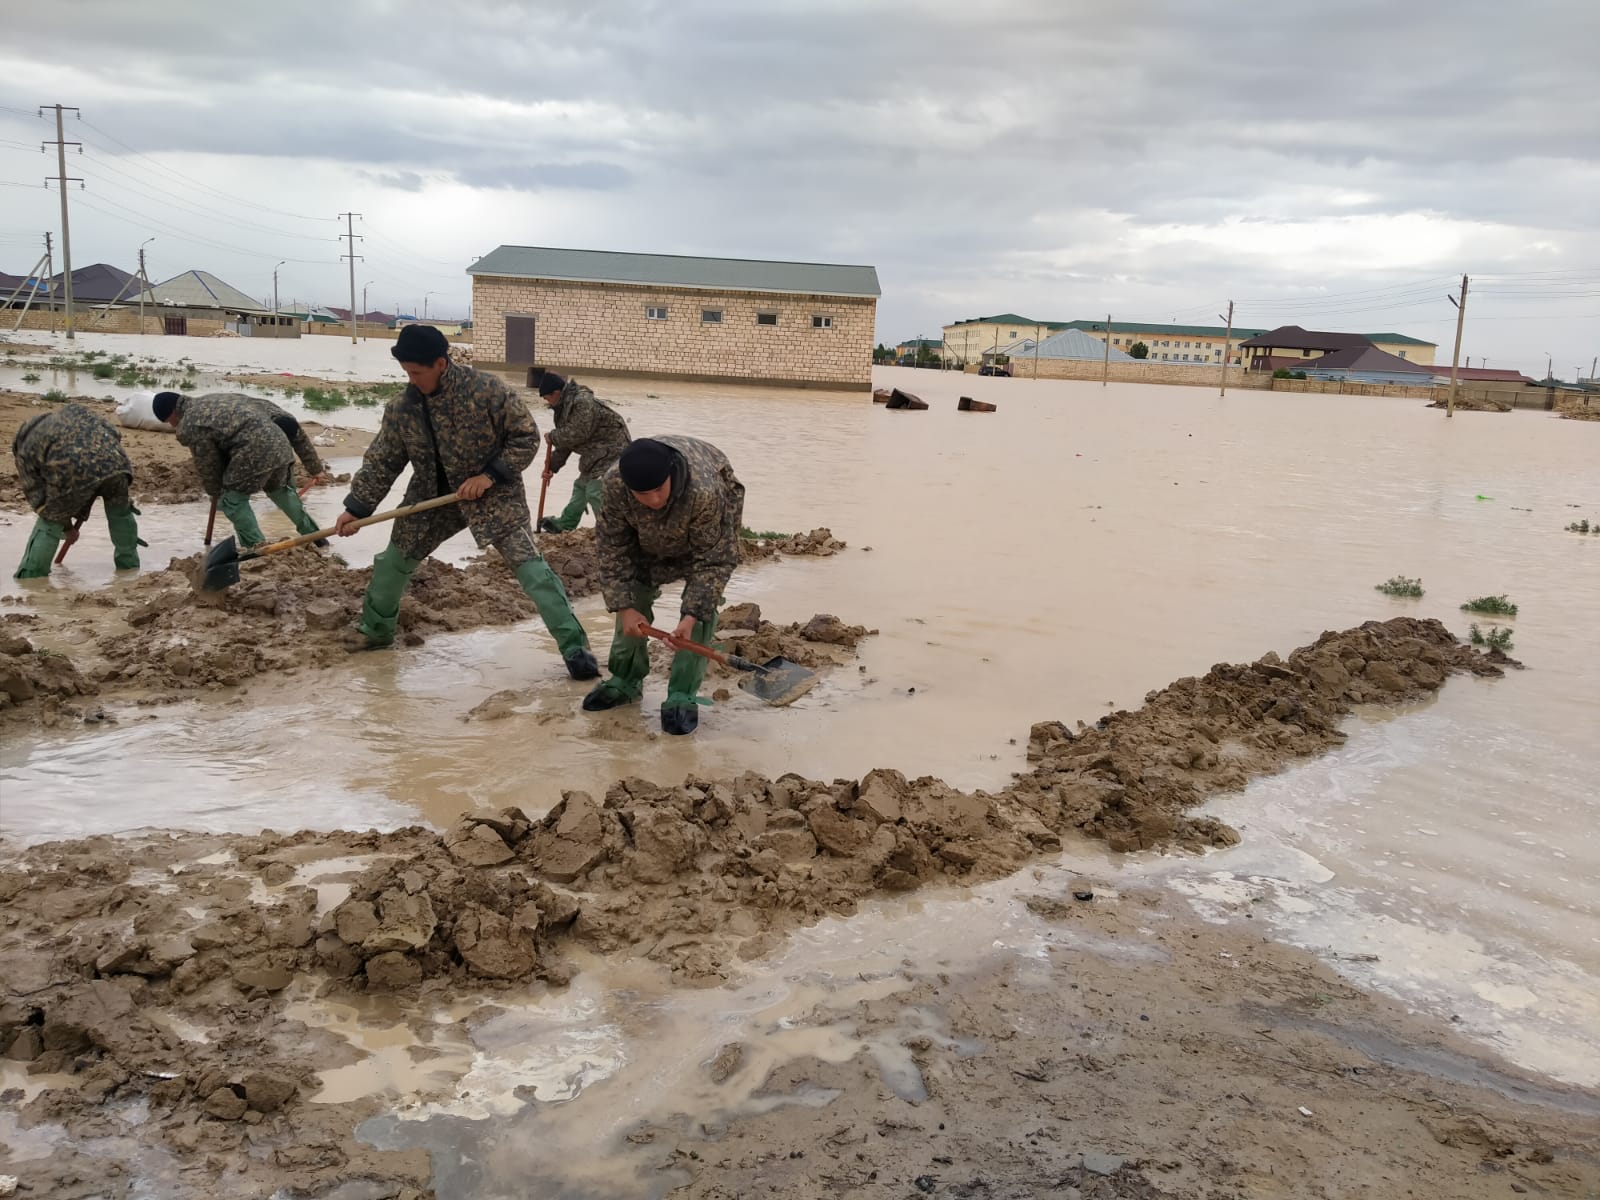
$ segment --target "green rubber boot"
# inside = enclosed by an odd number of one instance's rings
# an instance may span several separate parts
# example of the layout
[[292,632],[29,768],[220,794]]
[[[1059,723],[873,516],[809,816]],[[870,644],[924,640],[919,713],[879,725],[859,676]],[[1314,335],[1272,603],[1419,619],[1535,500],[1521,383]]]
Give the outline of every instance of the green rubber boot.
[[546,627],[554,638],[562,657],[569,660],[577,653],[588,649],[588,638],[582,626],[573,613],[562,583],[542,557],[534,557],[515,565],[514,572],[524,592],[533,600]]
[[105,514],[114,550],[114,564],[117,570],[136,570],[140,565],[138,547],[149,545],[139,538],[136,517],[140,511],[130,503],[124,506],[108,501],[105,506]]
[[[680,650],[674,655],[669,672],[668,692],[661,709],[662,728],[668,733],[685,734],[693,732],[698,722],[698,695],[708,667],[708,660],[701,656]],[[717,623],[715,617],[710,621],[697,621],[690,637],[697,644],[709,646],[714,635]]]
[[250,549],[263,543],[265,539],[251,508],[248,496],[232,490],[225,490],[218,499],[218,507],[233,525],[239,550]]
[[50,574],[54,556],[66,533],[64,525],[38,517],[28,540],[22,560],[14,575],[16,579],[44,578]]
[[393,643],[397,626],[401,599],[420,560],[407,558],[391,543],[374,558],[371,581],[364,597],[362,617],[358,629],[366,644],[364,648],[383,648]]
[[304,535],[317,532],[319,527],[306,510],[296,490],[292,487],[284,487],[266,493],[269,498],[291,521],[299,534]]

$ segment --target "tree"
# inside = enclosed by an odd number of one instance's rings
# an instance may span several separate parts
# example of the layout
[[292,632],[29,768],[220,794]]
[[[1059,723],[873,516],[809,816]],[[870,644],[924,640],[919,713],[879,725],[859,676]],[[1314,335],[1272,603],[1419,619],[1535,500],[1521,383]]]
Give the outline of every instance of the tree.
[[1149,354],[1149,349],[1147,345],[1140,340],[1129,347],[1128,352],[1131,358],[1142,360],[1147,358]]

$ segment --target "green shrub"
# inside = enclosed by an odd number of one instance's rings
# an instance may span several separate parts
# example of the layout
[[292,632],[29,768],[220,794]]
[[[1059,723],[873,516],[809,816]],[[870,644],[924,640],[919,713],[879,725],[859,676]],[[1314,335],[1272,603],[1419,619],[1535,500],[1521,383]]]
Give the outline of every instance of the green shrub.
[[1475,622],[1470,627],[1469,637],[1471,644],[1505,652],[1512,648],[1512,629],[1493,626],[1486,635]]
[[192,379],[184,378],[177,383],[178,390],[185,391],[191,391],[195,389],[197,385]]
[[[1577,522],[1571,523],[1566,527],[1568,531],[1584,534],[1592,532],[1600,533],[1600,520],[1592,524],[1587,518]],[[25,375],[25,379],[30,378]]]
[[772,531],[758,531],[745,527],[741,527],[740,536],[747,540],[759,540],[763,541],[784,539],[795,535],[787,533]]
[[303,399],[307,408],[313,411],[324,412],[333,411],[346,406],[350,400],[341,392],[334,389],[324,389],[316,387],[307,387],[303,393]]
[[43,394],[43,399],[49,402],[56,403],[66,402],[68,398],[65,392],[59,389],[52,389]]
[[106,379],[111,378],[117,373],[115,367],[107,363],[98,363],[93,366],[92,373],[94,378],[99,379]]
[[1461,606],[1462,611],[1493,615],[1516,616],[1518,612],[1518,606],[1514,603],[1510,602],[1505,594],[1480,597],[1469,601]]
[[1374,588],[1390,596],[1410,598],[1419,598],[1425,595],[1421,579],[1395,576]]
[[40,381],[42,377],[36,373],[28,372],[22,376],[23,381],[27,383],[36,383]]

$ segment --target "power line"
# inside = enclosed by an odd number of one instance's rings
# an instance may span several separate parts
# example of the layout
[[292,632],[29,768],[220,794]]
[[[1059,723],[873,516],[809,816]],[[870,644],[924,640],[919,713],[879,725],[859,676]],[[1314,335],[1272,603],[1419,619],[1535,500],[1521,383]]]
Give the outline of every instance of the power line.
[[172,176],[188,185],[202,188],[229,202],[276,215],[311,221],[331,221],[335,219],[296,213],[274,208],[222,191],[161,163],[138,150],[109,132],[87,121],[82,121],[83,125],[104,137],[137,158],[149,163],[155,169]]
[[306,235],[273,228],[227,216],[205,206],[193,204],[171,193],[161,194],[160,188],[152,192],[143,189],[154,186],[104,162],[91,158],[88,162],[97,170],[107,170],[123,176],[126,181],[102,180],[110,185],[126,189],[143,198],[166,206],[179,208],[209,219],[238,226],[251,232],[271,234],[282,237],[325,242],[337,240],[326,235]]
[[[79,202],[97,212],[141,229],[156,228],[179,241],[187,243],[263,259],[276,259],[275,255],[262,253],[239,246],[215,241],[198,236],[188,231],[100,196],[90,197],[80,196]],[[302,264],[327,265],[331,260],[312,260],[295,258],[286,260]],[[129,215],[123,216],[99,205],[96,200]]]

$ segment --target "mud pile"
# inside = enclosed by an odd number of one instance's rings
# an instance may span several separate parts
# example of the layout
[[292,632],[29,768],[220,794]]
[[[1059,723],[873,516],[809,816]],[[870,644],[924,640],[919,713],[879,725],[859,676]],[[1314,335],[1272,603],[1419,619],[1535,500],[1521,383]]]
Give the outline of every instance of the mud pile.
[[[572,532],[539,535],[538,542],[540,551],[563,581],[570,597],[588,595],[600,590],[599,566],[593,527],[586,527]],[[768,561],[784,556],[829,557],[847,548],[847,543],[834,538],[829,528],[819,528],[808,534],[798,534],[779,539],[741,538],[741,562],[747,564]]]
[[[779,656],[806,667],[822,669],[840,665],[851,658],[862,640],[879,632],[860,625],[847,624],[832,614],[817,614],[805,622],[780,625],[764,619],[759,604],[743,603],[727,607],[721,615],[714,639],[718,648],[759,664]],[[666,671],[675,653],[661,641],[651,642],[650,653],[653,670]],[[708,666],[708,677],[721,680],[741,677],[741,672],[713,661]]]
[[[52,653],[46,660],[21,649],[0,656],[0,720],[35,717],[49,724],[68,718],[99,719],[104,710],[74,700],[94,696],[150,704],[167,703],[195,691],[236,686],[258,675],[321,667],[348,660],[341,636],[357,622],[371,569],[350,569],[335,558],[299,548],[242,565],[240,582],[219,595],[202,595],[191,586],[202,556],[174,559],[165,570],[142,575],[128,586],[74,595],[74,615],[64,620],[8,613],[3,628],[19,634],[23,626],[56,642],[87,647],[68,657]],[[498,555],[490,554],[459,567],[429,558],[416,570],[400,611],[399,642],[413,646],[438,633],[511,625],[536,617],[536,609]],[[597,589],[592,530],[540,537],[550,562],[574,598]],[[796,541],[798,547],[840,545],[828,535],[820,541]],[[840,660],[810,652],[808,666]],[[780,631],[775,636],[793,649],[802,649],[794,638]],[[760,552],[749,561],[767,561],[774,555]]]
[[[690,778],[675,787],[625,778],[599,798],[574,790],[538,821],[513,808],[466,815],[443,836],[427,830],[87,839],[25,849],[0,871],[0,1049],[32,1073],[69,1072],[75,1087],[47,1089],[22,1108],[22,1121],[61,1120],[80,1137],[125,1131],[103,1103],[144,1098],[150,1109],[139,1140],[153,1139],[184,1162],[224,1153],[290,1187],[367,1171],[372,1179],[426,1180],[417,1162],[359,1147],[348,1135],[365,1109],[304,1103],[315,1071],[336,1064],[338,1048],[284,1016],[286,998],[316,989],[430,994],[568,980],[571,970],[558,954],[567,940],[602,953],[643,954],[696,981],[722,977],[734,958],[765,955],[786,931],[831,914],[850,914],[862,900],[938,882],[963,885],[1003,876],[1080,832],[1120,848],[1232,844],[1233,829],[1187,810],[1207,797],[1342,741],[1336,722],[1360,702],[1402,702],[1434,693],[1454,671],[1497,677],[1502,668],[1453,638],[1440,622],[1401,618],[1326,635],[1298,651],[1183,679],[1090,726],[1041,721],[1028,739],[1032,770],[998,793],[964,793],[937,780],[875,769],[859,781],[783,777]],[[313,866],[349,856],[359,864],[337,898]],[[184,1041],[180,1021],[203,1025],[208,1041]]]
[[1592,395],[1578,396],[1564,394],[1558,398],[1556,408],[1562,418],[1575,420],[1600,421],[1600,400]]
[[[1512,411],[1513,406],[1509,400],[1501,400],[1485,396],[1472,396],[1458,395],[1454,407],[1461,411],[1472,411],[1506,413]],[[1430,402],[1426,407],[1437,409],[1447,409],[1451,406],[1446,398]]]

